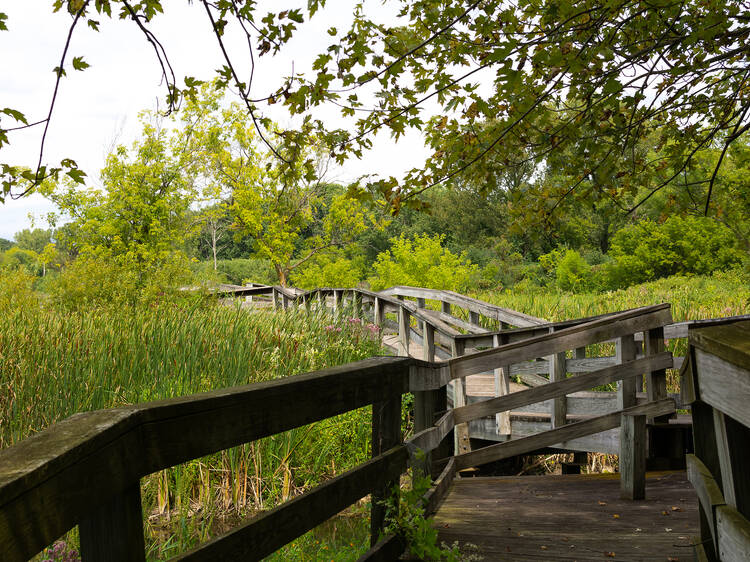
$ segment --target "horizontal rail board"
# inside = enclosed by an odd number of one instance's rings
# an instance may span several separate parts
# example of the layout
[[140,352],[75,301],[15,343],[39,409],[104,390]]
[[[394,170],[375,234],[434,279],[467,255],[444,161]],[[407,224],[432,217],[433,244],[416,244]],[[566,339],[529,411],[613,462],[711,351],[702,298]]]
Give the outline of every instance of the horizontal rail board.
[[635,309],[580,325],[480,352],[453,359],[449,362],[451,379],[488,371],[498,366],[512,364],[568,350],[661,326],[672,321],[668,304]]
[[331,517],[369,493],[400,475],[406,467],[408,458],[406,447],[400,445],[371,460],[366,462],[267,512],[259,515],[248,522],[176,558],[176,560],[189,562],[208,561],[260,560]]
[[621,417],[623,413],[657,416],[674,412],[675,408],[674,400],[669,399],[658,401],[636,406],[587,420],[566,425],[535,435],[492,445],[470,452],[455,456],[457,469],[460,470],[519,455],[557,444],[565,441],[611,429],[619,426]]
[[456,424],[462,423],[486,416],[510,410],[516,407],[520,407],[569,394],[637,375],[657,369],[670,368],[672,364],[672,357],[670,352],[664,352],[654,356],[639,359],[586,374],[581,375],[545,385],[460,407],[453,410],[454,418]]

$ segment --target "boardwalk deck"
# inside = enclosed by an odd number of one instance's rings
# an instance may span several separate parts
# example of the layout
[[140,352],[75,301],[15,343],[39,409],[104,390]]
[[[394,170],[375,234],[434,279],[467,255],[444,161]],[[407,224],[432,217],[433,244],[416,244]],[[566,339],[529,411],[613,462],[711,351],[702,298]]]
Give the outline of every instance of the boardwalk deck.
[[487,561],[501,560],[524,561],[554,560],[585,561],[593,560],[654,561],[694,561],[691,539],[698,534],[699,524],[696,496],[684,472],[648,473],[646,483],[646,501],[620,500],[619,474],[464,478],[456,480],[434,518],[440,540],[450,544],[457,540],[461,546],[469,543],[479,548],[461,548],[466,553],[474,552]]

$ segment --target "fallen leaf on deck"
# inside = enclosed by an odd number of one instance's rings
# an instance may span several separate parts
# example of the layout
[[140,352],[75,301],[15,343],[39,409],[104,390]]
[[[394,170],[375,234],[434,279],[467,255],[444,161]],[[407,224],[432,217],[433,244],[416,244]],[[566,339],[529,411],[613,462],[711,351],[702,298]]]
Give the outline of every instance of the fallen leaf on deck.
[[679,558],[677,557],[675,557],[669,556],[667,560],[669,561],[667,562],[679,562]]
[[673,506],[671,509],[673,512],[678,511],[676,512],[682,511],[682,508],[681,508],[677,506]]
[[672,530],[672,528],[665,528],[666,533],[667,532],[671,532]]
[[619,514],[613,514],[613,518],[615,519],[619,519],[620,518]]
[[615,553],[616,552],[605,552],[605,554],[607,557],[614,558],[616,556]]
[[665,510],[663,510],[662,513],[662,515],[666,516],[670,514]]
[[548,548],[549,547],[543,545],[539,547],[542,549],[540,550],[547,550]]
[[598,501],[598,503],[600,506],[604,506],[607,505],[607,502],[602,501]]

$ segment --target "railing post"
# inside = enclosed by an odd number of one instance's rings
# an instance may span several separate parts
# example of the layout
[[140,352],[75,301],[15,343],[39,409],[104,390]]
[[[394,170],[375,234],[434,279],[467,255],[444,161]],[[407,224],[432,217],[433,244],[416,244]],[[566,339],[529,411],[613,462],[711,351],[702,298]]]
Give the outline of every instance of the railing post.
[[277,289],[274,287],[272,290],[271,296],[272,296],[273,309],[276,310],[278,309],[278,301],[277,297],[278,293]]
[[[389,399],[372,405],[372,454],[373,458],[385,452],[391,448],[401,443],[401,397],[400,393],[394,393]],[[387,510],[384,504],[386,500],[391,499],[395,508],[398,509],[398,492],[399,478],[387,482],[380,490],[374,490],[371,496],[371,547],[376,543],[384,527]]]
[[[457,425],[454,430],[454,450],[456,455],[471,451],[469,428],[469,423],[463,423]],[[461,378],[457,378],[452,381],[453,387],[453,407],[456,408],[466,405],[467,400],[466,395],[466,380]],[[465,347],[463,341],[452,338],[452,357],[459,357],[464,355]]]
[[621,419],[621,437],[619,463],[620,472],[621,494],[622,499],[639,500],[645,499],[646,446],[646,415],[622,414]]
[[[558,382],[566,379],[566,352],[561,352],[548,357],[549,369],[549,382]],[[553,399],[551,415],[551,426],[553,429],[565,425],[567,421],[567,398],[563,396],[558,398]],[[551,327],[550,332],[554,331]]]
[[[426,323],[425,321],[419,321],[418,324],[420,330],[423,338],[425,337]],[[424,298],[418,298],[416,299],[417,305],[417,307],[420,308],[424,309],[426,307],[426,303]]]
[[118,562],[145,562],[145,546],[143,528],[143,517],[140,492],[140,482],[136,481],[119,494],[113,497],[91,512],[89,517],[79,523],[80,549],[83,562],[103,560]]
[[376,325],[382,330],[385,314],[385,303],[379,297],[375,297],[374,304],[374,324]]
[[[495,396],[503,396],[510,393],[510,365],[505,365],[494,370]],[[511,435],[511,430],[510,411],[496,413],[496,429],[498,435]],[[496,333],[493,337],[493,347],[500,347],[500,338]]]
[[399,309],[398,317],[399,323],[399,354],[403,356],[409,356],[410,326],[410,314],[402,305]]
[[352,290],[353,314],[354,317],[359,318],[363,318],[363,310],[362,297],[356,290]]
[[[666,369],[658,369],[647,374],[647,396],[649,401],[657,401],[667,398],[666,377]],[[664,327],[659,327],[644,332],[645,354],[648,356],[655,355],[664,351]],[[668,420],[673,415],[667,415],[654,418],[654,422],[664,421]]]
[[340,312],[341,304],[341,291],[337,290],[333,290],[333,308],[334,316],[335,316]]
[[[617,407],[621,410],[636,405],[636,379],[631,377],[618,381]],[[616,360],[619,365],[636,359],[636,354],[637,350],[633,334],[618,338],[616,344]]]

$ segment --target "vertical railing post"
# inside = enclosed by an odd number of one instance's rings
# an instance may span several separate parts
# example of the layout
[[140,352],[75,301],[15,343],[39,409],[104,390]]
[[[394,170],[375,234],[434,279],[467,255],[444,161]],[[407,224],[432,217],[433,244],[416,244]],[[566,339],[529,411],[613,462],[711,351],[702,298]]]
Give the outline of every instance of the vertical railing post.
[[619,463],[621,490],[622,499],[639,500],[645,499],[646,446],[646,415],[622,414],[621,419],[621,437]]
[[338,290],[333,290],[333,309],[335,317],[339,317],[341,313],[342,303],[342,291]]
[[272,288],[272,297],[273,309],[276,310],[278,309],[278,292],[276,288]]
[[[493,370],[494,377],[495,397],[503,396],[510,393],[510,365],[505,365]],[[510,411],[505,411],[496,414],[496,430],[498,435],[511,435],[511,430]],[[496,333],[493,337],[493,347],[500,347],[500,337]]]
[[382,331],[385,315],[384,311],[385,307],[385,303],[379,297],[375,297],[374,302],[374,324],[378,326]]
[[[456,425],[454,432],[454,454],[459,454],[469,452],[471,448],[468,422]],[[456,408],[466,405],[467,401],[466,390],[466,378],[457,378],[452,381],[453,389],[453,407]],[[463,340],[458,340],[452,337],[451,344],[452,357],[459,357],[465,354],[465,345]]]
[[140,492],[140,482],[137,480],[124,490],[90,512],[89,517],[79,522],[80,548],[81,558],[84,562],[103,560],[118,562],[145,562],[145,546],[143,528],[143,516]]
[[410,313],[402,306],[400,306],[398,314],[399,332],[399,354],[403,356],[409,356],[410,330]]
[[[436,413],[445,410],[446,386],[439,389],[423,391],[413,391],[414,399],[414,432],[417,433],[432,426],[435,421]],[[423,342],[423,359],[428,362],[435,362],[434,326],[424,321]],[[415,468],[424,474],[431,474],[432,456],[431,452],[425,452],[425,456]]]
[[[666,377],[666,369],[658,369],[647,374],[647,396],[649,401],[657,401],[667,398]],[[649,356],[655,355],[664,351],[664,327],[659,327],[644,332],[645,354]],[[667,415],[654,418],[654,421],[665,421],[672,417],[672,413]]]
[[[636,405],[636,380],[633,376],[618,381],[617,386],[618,390],[617,399],[617,405],[620,410],[631,407]],[[630,334],[617,339],[616,344],[616,360],[618,364],[626,363],[635,360],[637,351],[635,343],[634,335]]]
[[[423,338],[425,338],[426,322],[424,321],[418,321],[418,326]],[[417,298],[416,300],[418,308],[423,309],[427,306],[424,298]]]
[[[374,403],[372,407],[372,458],[380,455],[401,442],[401,393],[394,393],[391,397],[382,402]],[[383,530],[387,511],[385,503],[390,498],[393,507],[398,508],[398,500],[397,496],[399,480],[397,478],[386,483],[382,488],[373,491],[371,503],[371,545],[375,544]]]
[[[566,352],[560,352],[548,357],[549,369],[549,382],[558,382],[566,379]],[[562,396],[553,399],[551,415],[551,426],[553,429],[565,425],[567,421],[567,397]],[[550,332],[555,331],[551,327]]]

